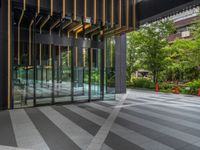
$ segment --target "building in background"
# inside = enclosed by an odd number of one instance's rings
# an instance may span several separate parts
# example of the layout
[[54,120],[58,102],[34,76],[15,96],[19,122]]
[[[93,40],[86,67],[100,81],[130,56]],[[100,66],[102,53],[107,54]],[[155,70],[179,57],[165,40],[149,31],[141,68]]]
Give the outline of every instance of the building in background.
[[200,9],[197,5],[197,7],[191,8],[187,10],[185,10],[174,15],[169,17],[169,19],[173,21],[176,29],[175,33],[170,35],[168,39],[169,41],[173,41],[177,38],[192,38],[191,31],[191,26],[194,25],[195,21],[199,18]]

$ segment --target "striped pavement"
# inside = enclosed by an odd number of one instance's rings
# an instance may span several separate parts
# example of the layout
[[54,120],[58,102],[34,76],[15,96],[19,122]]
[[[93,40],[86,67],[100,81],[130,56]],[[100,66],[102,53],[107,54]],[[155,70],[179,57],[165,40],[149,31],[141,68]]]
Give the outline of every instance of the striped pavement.
[[193,96],[158,93],[136,90],[128,90],[127,95],[118,96],[117,101],[103,101],[66,105],[59,105],[31,108],[13,110],[0,112],[0,150],[23,150],[27,149],[31,150],[35,149],[36,150],[200,150],[200,98]]

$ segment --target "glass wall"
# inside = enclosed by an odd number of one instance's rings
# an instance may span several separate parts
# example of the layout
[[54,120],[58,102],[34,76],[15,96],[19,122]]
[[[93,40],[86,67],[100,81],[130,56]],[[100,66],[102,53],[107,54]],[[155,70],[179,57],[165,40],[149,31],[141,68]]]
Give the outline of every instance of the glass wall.
[[102,64],[101,58],[102,52],[101,54],[101,49],[92,49],[91,52],[91,100],[97,100],[101,98],[101,62]]
[[54,90],[55,102],[66,102],[71,101],[71,87],[72,89],[71,82],[71,52],[72,48],[70,47],[64,47],[58,46],[55,48],[54,59]]
[[105,75],[104,83],[105,87],[105,94],[104,99],[109,100],[114,100],[115,98],[115,41],[114,37],[110,37],[112,38],[107,38],[105,42],[105,59],[104,57],[105,63],[105,71],[104,69]]
[[[78,102],[94,100],[102,100],[103,98],[113,100],[115,92],[115,67],[114,39],[112,38],[106,40],[106,49],[91,48],[81,47],[76,45],[70,44],[72,46],[65,45],[65,46],[54,43],[48,44],[48,40],[44,39],[40,41],[36,41],[36,35],[47,35],[51,36],[48,26],[50,26],[56,21],[52,18],[48,19],[41,14],[33,20],[34,16],[28,11],[23,13],[20,9],[13,7],[13,40],[12,54],[13,66],[12,70],[13,74],[13,92],[14,108],[29,107],[33,106],[50,104],[68,102]],[[51,31],[55,34],[59,34],[60,28],[57,28],[57,30]],[[41,28],[42,24],[44,28]]]
[[31,30],[29,33],[28,26],[25,25],[23,26],[20,25],[24,23],[23,20],[19,21],[17,17],[21,14],[21,10],[15,10],[12,17],[13,18],[12,23],[12,29],[13,33],[12,38],[12,59],[13,63],[12,65],[13,91],[13,104],[14,108],[18,108],[30,106],[33,106],[34,88],[33,89],[34,83],[34,69],[32,61],[31,42],[30,44],[29,40],[24,40],[24,37],[27,37],[27,39],[31,39]]
[[36,72],[35,81],[35,89],[36,101],[36,105],[43,104],[50,104],[52,101],[52,96],[53,84],[52,77],[53,79],[52,68],[53,70],[52,61],[52,45],[38,44],[37,43],[37,48],[34,55],[35,55],[35,74]]
[[74,50],[73,55],[74,53],[74,64],[72,69],[73,69],[74,80],[73,83],[74,83],[73,85],[74,101],[87,101],[89,98],[88,92],[89,86],[88,81],[89,76],[88,73],[88,49],[84,48],[79,48],[75,47]]

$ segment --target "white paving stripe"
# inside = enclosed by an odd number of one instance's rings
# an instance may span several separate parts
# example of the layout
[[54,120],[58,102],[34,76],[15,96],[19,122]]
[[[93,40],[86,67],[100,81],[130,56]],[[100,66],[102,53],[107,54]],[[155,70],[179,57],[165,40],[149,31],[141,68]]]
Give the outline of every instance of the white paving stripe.
[[[200,113],[200,109],[197,109],[189,107],[187,106],[195,106],[196,108],[196,105],[190,104],[192,105],[186,104],[177,104],[169,102],[170,103],[166,103],[162,101],[147,100],[142,99],[138,99],[136,100],[141,100],[142,102],[151,103],[153,104],[154,103],[159,105],[168,106],[175,108],[180,108],[191,111],[191,113],[194,112]],[[134,99],[130,100],[125,100],[131,103],[132,102],[134,104],[138,103],[133,101],[135,100]]]
[[93,138],[93,136],[89,133],[70,120],[68,119],[64,116],[52,108],[50,107],[40,107],[41,112],[45,114],[55,125],[73,141],[83,150],[85,150],[90,143]]
[[[125,101],[129,103],[129,104],[118,106],[113,106],[116,107],[129,107],[133,106],[148,105],[155,105],[156,107],[163,106],[167,106],[172,108],[172,109],[173,110],[173,108],[178,108],[182,109],[182,112],[181,110],[174,110],[175,111],[179,112],[181,114],[185,113],[183,111],[186,110],[190,111],[191,112],[186,112],[187,115],[191,115],[189,114],[194,115],[192,114],[196,115],[193,113],[199,113],[200,115],[200,110],[198,109],[190,108],[193,107],[197,107],[197,106],[193,104],[189,105],[191,104],[175,104],[162,102],[152,101],[146,100],[148,101],[140,100],[144,102],[142,103],[136,101],[133,101],[128,99],[128,100]],[[171,110],[170,108],[164,108],[171,112],[170,110]],[[198,106],[199,107],[200,109],[200,106]],[[196,116],[198,116],[197,114]]]
[[101,149],[102,150],[114,150],[108,146],[104,144]]
[[[182,101],[184,102],[195,103],[200,105],[200,102],[199,97],[195,97],[195,96],[191,98],[189,97],[185,97],[179,96],[181,97],[177,97],[178,98],[180,99],[177,99],[177,101],[183,102]],[[175,97],[171,97],[171,99],[176,101],[176,99],[177,98]],[[163,96],[160,98],[165,97],[163,98],[168,99],[168,97],[164,96]],[[155,96],[155,97],[159,98],[159,95]]]
[[0,145],[0,150],[32,150],[34,149],[29,149],[25,148],[27,149],[21,148],[12,147],[8,146],[4,146]]
[[[176,130],[172,128],[167,127],[162,125],[160,125],[156,123],[146,120],[130,115],[129,114],[129,118],[128,115],[123,113],[123,115],[120,114],[120,116],[126,117],[126,119],[130,121],[131,119],[131,121],[146,127],[149,128],[153,129],[154,130],[159,131],[165,134],[176,138],[182,140],[191,144],[192,144],[197,141],[200,141],[200,138],[183,132]],[[183,124],[186,125],[182,122],[185,120],[180,120],[183,126]],[[127,108],[130,110],[132,109]],[[137,123],[136,121],[137,119]],[[150,125],[151,123],[151,127]]]
[[87,103],[86,105],[90,106],[98,110],[105,111],[103,112],[111,113],[112,109],[108,107],[106,107],[96,103]]
[[160,150],[174,150],[174,149],[170,147],[152,139],[132,130],[128,129],[127,128],[122,126],[115,123],[114,123],[111,130],[112,132],[117,134],[119,136],[123,138],[132,143],[134,143],[140,147],[144,148],[145,150],[149,150],[149,145],[146,145],[146,143],[151,143],[153,145],[158,145],[156,146],[160,148]]
[[[199,97],[195,96],[191,97],[187,97],[184,95],[178,95],[174,94],[166,95],[168,96],[161,94],[163,93],[154,93],[156,92],[148,93],[143,93],[139,92],[139,93],[134,91],[134,95],[133,93],[130,93],[128,98],[137,98],[137,96],[141,98],[143,98],[141,97],[147,98],[149,99],[154,97],[159,100],[160,100],[164,101],[163,100],[167,102],[168,99],[171,103],[171,100],[175,100],[173,101],[180,103],[180,102],[199,103],[200,105],[200,102]],[[177,97],[177,102],[176,100]]]
[[15,110],[11,110],[10,113],[11,118],[14,131],[16,140],[17,142],[18,147],[26,148],[30,149],[45,150],[49,150],[49,148],[40,134],[30,119],[26,113],[23,109],[17,109]]
[[[181,140],[188,143],[193,144],[195,142],[196,142],[200,141],[200,137],[198,137],[188,134],[184,132],[179,131],[175,129],[171,128],[161,125],[158,124],[147,120],[130,115],[129,115],[125,113],[120,112],[119,116],[129,121],[131,121],[137,124],[140,124],[142,126],[153,129],[154,130],[158,131],[166,135],[168,135]],[[130,110],[134,108],[126,108],[124,109],[128,109]],[[105,110],[104,110],[105,112],[107,111]],[[142,109],[141,111],[143,111]]]
[[200,119],[199,115],[187,113],[174,110],[169,110],[169,109],[157,106],[156,105],[156,104],[160,104],[158,103],[152,103],[155,104],[155,105],[144,105],[143,107],[151,108],[152,109],[161,111],[172,114],[177,115],[179,115],[191,118],[195,119],[200,121]]
[[168,101],[164,99],[160,98],[156,98],[144,97],[137,97],[134,99],[141,100],[145,100],[150,102],[154,101],[155,102],[159,102],[168,104],[181,105],[188,105],[188,103],[181,102],[168,100]]
[[199,124],[188,121],[183,120],[181,119],[168,116],[152,112],[151,112],[147,110],[136,108],[131,108],[128,107],[124,109],[133,110],[136,112],[149,116],[154,117],[159,119],[168,121],[173,122],[177,124],[183,125],[187,127],[196,129],[200,130],[200,126]]
[[[200,130],[200,125],[196,123],[191,122],[176,118],[171,117],[164,115],[148,111],[148,110],[137,108],[133,108],[127,107],[126,109],[130,110],[134,110],[134,111],[145,115],[148,116],[154,117],[159,119],[168,121],[173,122],[177,124],[183,125],[187,127],[195,129]],[[102,111],[110,113],[111,109],[107,107],[105,107],[101,105],[93,103],[88,103],[87,105],[94,107],[96,109],[98,109]],[[120,117],[122,113],[124,116],[125,114],[125,116],[121,117],[123,118],[125,118],[126,114],[127,113],[124,113],[120,112]]]
[[104,125],[105,119],[94,114],[88,111],[87,110],[74,105],[65,105],[67,106],[63,106],[70,110],[85,118],[86,118],[92,122],[93,122],[98,125],[101,126],[103,123]]
[[[96,124],[100,126],[105,122],[105,119],[95,115],[96,114],[91,113],[86,110],[74,105],[66,105],[62,107],[65,107],[75,113],[76,113],[81,116]],[[104,144],[103,143],[103,147],[101,148],[110,150],[113,149],[108,146]]]
[[[200,103],[194,102],[196,101],[181,99],[176,100],[172,99],[165,99],[164,97],[164,102],[173,103],[175,104],[188,105],[200,107]],[[162,97],[158,98],[160,97],[155,97],[153,98],[149,98],[147,99],[156,100],[163,100],[163,98]]]
[[[99,130],[93,139],[91,143],[88,147],[87,150],[100,150],[112,126],[120,111],[120,108],[115,108],[117,109],[113,109],[111,113]],[[128,94],[126,94],[121,97],[120,97],[118,105],[122,105],[126,99],[127,95]]]
[[[152,145],[157,145],[160,149],[165,150],[172,150],[174,149],[149,138],[142,135],[117,124],[113,124],[111,131],[121,137],[122,137],[128,141],[137,145],[147,150],[148,150],[149,146],[144,143],[152,142]],[[90,112],[82,108],[75,106],[64,106],[74,112],[91,121],[101,126],[102,126],[105,120],[105,119]],[[99,106],[93,103],[87,103],[87,105],[94,106],[96,105],[97,107]],[[109,110],[106,108],[105,106],[105,110]],[[111,112],[110,110],[109,112]]]
[[146,91],[138,91],[140,92],[133,90],[129,90],[132,91],[132,94],[131,91],[129,95],[128,98],[134,99],[138,99],[139,96],[140,100],[142,98],[149,98],[147,99],[154,97],[158,100],[169,102],[175,101],[177,103],[184,103],[184,102],[192,104],[200,104],[200,98],[196,96],[188,97],[187,95],[175,94],[167,94],[167,95],[163,93],[151,92],[147,93]]

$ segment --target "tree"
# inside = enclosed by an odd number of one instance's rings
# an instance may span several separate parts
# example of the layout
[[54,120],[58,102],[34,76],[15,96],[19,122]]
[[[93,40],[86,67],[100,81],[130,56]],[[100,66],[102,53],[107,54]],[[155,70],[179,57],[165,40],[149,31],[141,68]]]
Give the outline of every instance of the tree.
[[127,38],[127,50],[126,65],[127,65],[126,67],[127,71],[126,69],[127,81],[130,82],[131,82],[131,77],[133,72],[134,72],[139,68],[141,63],[140,64],[140,60],[138,56],[139,55],[138,52],[138,47],[140,39],[138,35],[138,32],[130,32],[132,33],[128,33]]
[[192,64],[193,59],[192,54],[193,56],[193,52],[192,50],[194,46],[194,41],[191,39],[177,39],[171,43],[167,46],[165,48],[168,52],[168,63],[165,69],[165,75],[168,81],[169,80],[183,80],[186,75],[186,70],[190,69],[188,68],[193,68],[193,62]]
[[132,52],[136,52],[141,64],[145,66],[148,70],[152,72],[153,76],[153,80],[155,84],[157,82],[159,73],[165,68],[165,63],[166,63],[165,59],[167,58],[167,54],[164,48],[168,44],[167,39],[170,33],[174,32],[174,27],[172,22],[168,20],[163,20],[165,21],[158,21],[150,24],[144,25],[129,38],[128,39],[128,47],[130,48],[128,51],[128,55],[127,57],[132,57],[126,61],[131,61],[126,64],[131,65],[134,55],[130,56],[130,51]]
[[192,36],[194,38],[186,39],[177,39],[171,43],[171,44],[166,47],[170,53],[169,54],[169,62],[170,62],[165,70],[166,76],[167,77],[171,76],[171,79],[174,80],[190,80],[195,79],[199,77],[200,55],[200,20],[196,20],[193,26],[191,26]]
[[[200,64],[200,19],[197,19],[194,23],[194,25],[192,29],[192,33],[194,38],[193,39],[194,43],[192,44],[194,44],[193,53],[193,59],[194,57],[193,62],[194,66],[198,66],[199,68]],[[200,18],[200,13],[199,16]]]

